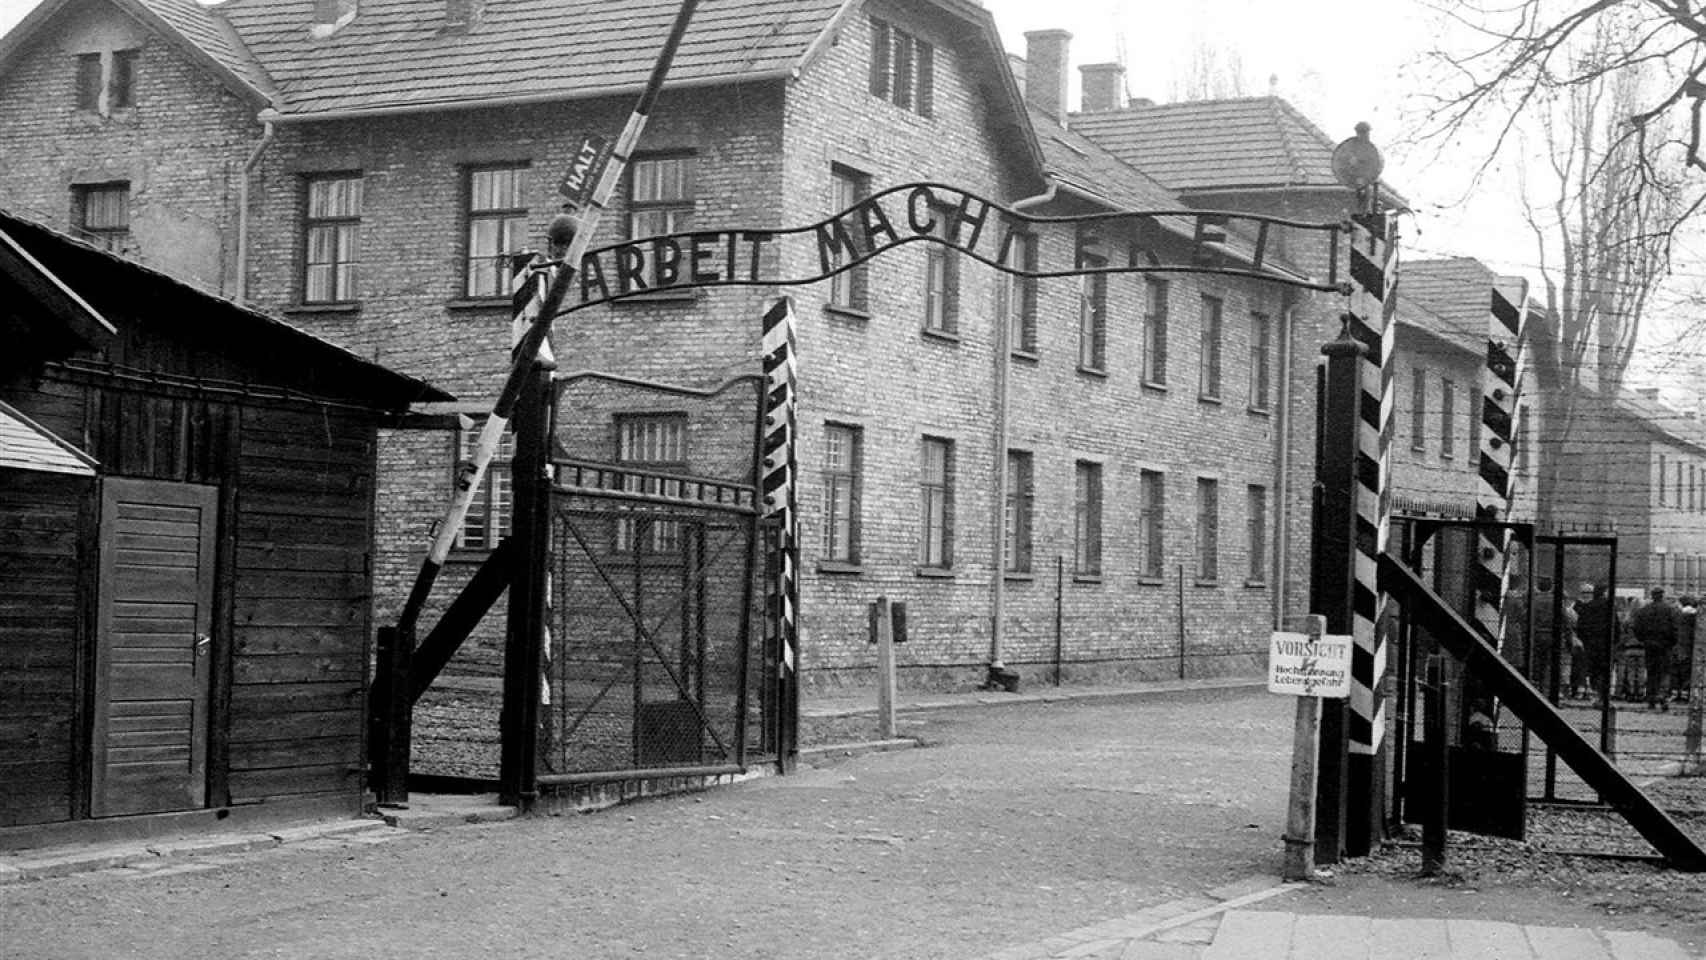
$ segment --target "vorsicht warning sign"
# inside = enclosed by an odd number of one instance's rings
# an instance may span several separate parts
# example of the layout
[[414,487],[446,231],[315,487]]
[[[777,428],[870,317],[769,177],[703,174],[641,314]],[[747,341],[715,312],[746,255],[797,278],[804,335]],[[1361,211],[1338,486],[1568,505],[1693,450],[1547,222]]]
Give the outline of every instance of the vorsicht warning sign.
[[1277,631],[1271,635],[1268,681],[1268,690],[1273,693],[1328,698],[1348,697],[1353,643],[1351,637],[1334,635],[1312,636],[1308,634]]

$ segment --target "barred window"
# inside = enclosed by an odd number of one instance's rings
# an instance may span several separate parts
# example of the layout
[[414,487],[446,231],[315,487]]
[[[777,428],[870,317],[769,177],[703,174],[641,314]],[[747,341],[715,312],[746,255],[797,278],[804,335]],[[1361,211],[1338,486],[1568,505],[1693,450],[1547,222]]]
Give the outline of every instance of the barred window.
[[[515,454],[514,434],[506,431],[500,438],[496,452],[472,498],[469,510],[457,539],[457,548],[469,550],[490,550],[496,548],[503,538],[510,533],[513,513],[513,498],[511,464]],[[477,425],[459,432],[457,448],[457,471],[471,470],[482,427]]]

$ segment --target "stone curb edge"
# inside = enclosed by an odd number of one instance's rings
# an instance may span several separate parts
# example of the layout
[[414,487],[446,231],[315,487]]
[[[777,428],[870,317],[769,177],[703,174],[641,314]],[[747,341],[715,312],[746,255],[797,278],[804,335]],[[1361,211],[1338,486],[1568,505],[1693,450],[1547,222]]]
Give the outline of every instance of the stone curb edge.
[[164,859],[242,853],[316,840],[358,836],[393,829],[382,820],[367,819],[295,826],[260,832],[140,841],[122,845],[61,852],[39,857],[7,857],[11,862],[0,861],[0,886],[31,881],[63,877],[88,872],[157,863]]

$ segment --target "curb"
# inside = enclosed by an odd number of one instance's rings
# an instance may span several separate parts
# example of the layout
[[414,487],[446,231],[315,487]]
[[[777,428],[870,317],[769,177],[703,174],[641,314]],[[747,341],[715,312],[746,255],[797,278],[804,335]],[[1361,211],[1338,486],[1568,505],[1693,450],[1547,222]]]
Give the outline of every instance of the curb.
[[50,852],[34,857],[7,857],[0,865],[0,886],[32,881],[58,878],[96,871],[158,864],[163,861],[248,853],[312,841],[345,838],[353,840],[391,828],[380,820],[353,820],[295,826],[268,832],[211,835],[204,837],[180,837],[90,849]]
[[921,744],[916,738],[897,738],[893,739],[823,745],[803,748],[798,751],[798,759],[802,762],[810,762],[845,758],[869,754],[919,748]]
[[[1218,678],[1208,680],[1160,681],[1142,686],[1074,689],[1070,687],[1048,688],[1044,692],[1009,694],[987,693],[951,694],[895,704],[896,713],[904,713],[973,707],[1043,703],[1053,703],[1204,691],[1255,688],[1266,688],[1266,678]],[[817,707],[801,705],[800,719],[824,719],[877,714],[875,704],[850,706],[831,704]]]

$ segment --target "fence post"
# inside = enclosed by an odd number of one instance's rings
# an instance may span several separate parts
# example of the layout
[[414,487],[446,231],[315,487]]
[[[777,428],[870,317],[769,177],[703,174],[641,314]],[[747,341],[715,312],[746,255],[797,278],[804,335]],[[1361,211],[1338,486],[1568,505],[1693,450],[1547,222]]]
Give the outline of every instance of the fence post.
[[[1300,695],[1296,699],[1291,777],[1282,879],[1292,881],[1312,879],[1315,872],[1315,853],[1316,799],[1319,770],[1320,727],[1322,712],[1322,697]],[[1318,615],[1307,616],[1307,634],[1317,642],[1325,633],[1325,618]]]
[[1428,655],[1424,688],[1424,747],[1433,775],[1425,787],[1431,796],[1427,816],[1423,824],[1422,873],[1428,876],[1436,876],[1445,869],[1449,795],[1449,751],[1446,741],[1446,730],[1443,657],[1436,646]]
[[884,740],[893,739],[896,735],[895,703],[896,685],[894,653],[894,635],[891,605],[886,596],[879,596],[873,604],[872,622],[874,635],[872,639],[877,648],[878,674],[878,738]]
[[550,365],[537,362],[518,403],[515,417],[516,455],[511,469],[514,500],[511,537],[517,542],[510,586],[504,662],[503,700],[500,715],[500,801],[527,811],[536,798],[541,673],[545,639],[546,570],[549,560],[549,463],[551,386]]
[[[1362,393],[1358,381],[1364,346],[1349,337],[1348,322],[1345,335],[1321,348],[1327,357],[1316,475],[1316,505],[1312,530],[1311,612],[1325,617],[1327,634],[1352,635],[1357,527],[1357,461]],[[1315,835],[1315,861],[1324,864],[1337,863],[1345,851],[1349,795],[1350,701],[1346,699],[1322,705]],[[1355,671],[1360,649],[1353,654],[1353,679]]]

